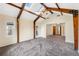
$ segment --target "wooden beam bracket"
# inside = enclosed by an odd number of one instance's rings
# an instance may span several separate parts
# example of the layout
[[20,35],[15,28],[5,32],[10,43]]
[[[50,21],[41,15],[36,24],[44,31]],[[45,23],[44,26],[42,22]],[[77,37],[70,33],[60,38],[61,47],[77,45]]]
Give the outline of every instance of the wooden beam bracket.
[[78,10],[70,10],[69,13],[72,14],[74,15],[72,16],[74,16],[78,15]]

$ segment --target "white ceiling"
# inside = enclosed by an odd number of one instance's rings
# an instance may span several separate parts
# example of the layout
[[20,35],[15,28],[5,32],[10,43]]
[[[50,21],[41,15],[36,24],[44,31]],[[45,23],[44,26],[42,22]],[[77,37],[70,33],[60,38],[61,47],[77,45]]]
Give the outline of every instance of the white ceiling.
[[23,11],[21,15],[20,19],[29,20],[35,20],[35,19],[37,16],[29,13],[25,11]]
[[[11,6],[7,4],[0,3],[0,14],[3,14],[8,15],[13,17],[17,17],[18,14],[20,10],[18,8]],[[78,9],[79,11],[79,3],[58,3],[59,7],[62,8],[74,9]],[[21,19],[34,20],[36,19],[34,18],[38,17],[34,15],[25,11],[24,10],[20,18]],[[38,3],[33,3],[32,7],[31,8],[32,13],[33,12],[37,12],[38,8],[39,10],[40,9],[40,10],[41,11],[45,9],[46,8],[42,7],[41,10],[40,8],[40,4]],[[45,3],[46,6],[50,7],[54,8],[53,7],[57,8],[58,7],[54,4],[56,3]],[[14,4],[21,7],[23,5],[20,3],[12,3]],[[29,9],[25,7],[25,9],[28,9],[29,11]],[[45,16],[44,14],[43,16]],[[39,12],[38,11],[38,13],[39,13]],[[55,13],[54,12],[54,14],[55,14]]]
[[11,6],[7,4],[0,4],[0,14],[8,15],[13,17],[17,17],[18,13],[19,13],[19,9],[15,7]]

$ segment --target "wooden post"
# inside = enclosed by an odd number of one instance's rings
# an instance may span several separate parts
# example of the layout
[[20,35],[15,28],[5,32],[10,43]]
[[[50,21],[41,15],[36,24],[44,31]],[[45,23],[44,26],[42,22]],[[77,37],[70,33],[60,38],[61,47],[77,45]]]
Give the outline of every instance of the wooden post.
[[73,20],[74,32],[74,49],[78,49],[78,12],[75,12],[75,16],[73,13]]
[[17,24],[16,22],[17,26],[17,43],[19,43],[19,20],[17,18]]
[[34,40],[35,38],[35,24],[36,26],[35,22],[33,22],[34,34]]
[[34,40],[35,38],[35,34],[36,28],[35,30],[36,22],[40,17],[39,15],[34,21],[33,23],[34,31],[33,29],[34,33]]

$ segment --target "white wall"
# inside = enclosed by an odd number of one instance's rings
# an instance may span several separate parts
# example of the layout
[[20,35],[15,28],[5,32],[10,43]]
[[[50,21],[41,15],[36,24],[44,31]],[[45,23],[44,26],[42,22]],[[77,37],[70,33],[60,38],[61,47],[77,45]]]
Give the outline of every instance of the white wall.
[[23,41],[24,41],[28,40],[33,39],[33,21],[29,20],[20,20],[20,42]]
[[38,37],[41,37],[46,38],[46,24],[42,22],[45,20],[41,18],[39,18],[37,22],[36,23],[37,27],[38,25]]
[[66,21],[67,19],[65,26],[65,30],[66,42],[74,43],[74,30],[73,26],[74,28],[73,23],[73,17],[66,17]]
[[46,36],[54,34],[53,33],[52,29],[53,30],[52,28],[52,24],[48,24],[47,26],[46,24]]
[[[16,29],[16,21],[14,17],[10,17],[5,15],[0,14],[0,47],[8,45],[13,44],[17,42]],[[13,32],[14,30],[13,35],[14,36],[9,37],[7,34],[7,28],[6,23],[10,21],[14,23],[14,27]]]
[[[54,13],[54,15],[52,15],[51,14],[50,19],[42,21],[39,25],[38,23],[38,26],[42,25],[41,28],[42,29],[38,31],[42,33],[38,36],[45,37],[46,37],[46,24],[51,24],[58,23],[56,24],[65,23],[65,30],[66,42],[74,43],[74,36],[73,23],[73,19],[72,15],[66,14],[68,15],[64,14],[64,16],[59,17],[61,18],[57,17]],[[39,20],[41,20],[40,18]],[[44,31],[41,31],[42,30]]]

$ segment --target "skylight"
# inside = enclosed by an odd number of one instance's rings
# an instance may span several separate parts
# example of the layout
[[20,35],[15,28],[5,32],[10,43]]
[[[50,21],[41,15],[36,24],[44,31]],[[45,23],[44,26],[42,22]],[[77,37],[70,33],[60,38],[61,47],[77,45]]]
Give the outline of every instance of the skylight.
[[32,10],[30,11],[36,12],[40,12],[40,11],[42,7],[42,5],[38,3],[26,3],[25,9]]
[[31,10],[35,12],[39,12],[41,10],[42,6],[41,4],[37,3],[33,4],[32,3]]
[[26,7],[30,8],[32,4],[33,3],[26,3]]

